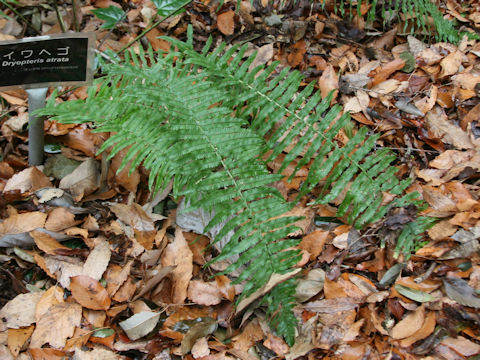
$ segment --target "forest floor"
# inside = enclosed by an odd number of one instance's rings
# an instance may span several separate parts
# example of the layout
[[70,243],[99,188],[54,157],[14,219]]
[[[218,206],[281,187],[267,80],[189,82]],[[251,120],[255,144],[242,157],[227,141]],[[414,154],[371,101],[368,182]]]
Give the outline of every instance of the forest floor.
[[[250,52],[258,50],[258,64],[277,61],[303,73],[305,84],[313,81],[324,96],[335,89],[334,101],[352,114],[351,126],[337,135],[339,145],[362,125],[381,135],[376,148],[390,148],[397,156],[398,177],[414,179],[408,191],[418,191],[427,205],[421,214],[439,219],[426,233],[410,258],[394,256],[395,242],[401,228],[413,220],[417,209],[401,208],[389,213],[385,219],[359,232],[334,217],[336,204],[314,207],[297,206],[294,214],[303,216],[300,247],[302,254],[297,291],[298,335],[292,347],[269,328],[261,309],[236,314],[234,304],[242,286],[231,285],[232,277],[213,275],[217,269],[202,267],[214,254],[209,238],[176,226],[176,203],[168,196],[151,198],[147,185],[148,172],[141,167],[129,175],[126,169],[117,174],[124,152],[107,162],[95,153],[110,134],[92,132],[88,125],[67,125],[45,120],[46,143],[51,144],[44,166],[28,166],[28,105],[25,90],[0,91],[0,359],[205,359],[480,359],[480,200],[480,41],[464,39],[458,44],[436,43],[432,37],[417,30],[412,37],[398,20],[384,26],[380,20],[367,27],[363,16],[343,21],[330,5],[322,10],[318,3],[300,0],[295,3],[259,1],[225,2],[202,0],[187,4],[186,11],[167,19],[129,47],[134,50],[150,45],[156,50],[169,51],[169,44],[158,36],[167,35],[184,40],[189,23],[194,27],[194,47],[200,51],[210,35],[215,43],[247,43]],[[145,0],[117,2],[110,0],[57,2],[64,29],[96,33],[98,52],[109,56],[123,49],[156,19],[156,2]],[[0,41],[62,32],[53,3],[40,0],[19,0],[1,9],[10,19],[0,17]],[[448,0],[440,10],[463,31],[480,31],[480,7],[476,0],[461,2]],[[303,179],[301,171],[291,183],[284,182],[279,188],[287,197],[296,192]],[[63,100],[86,99],[86,87],[64,89]],[[102,21],[90,11],[106,8]],[[107,17],[113,30],[101,28]],[[368,8],[364,3],[360,11],[365,14]]]

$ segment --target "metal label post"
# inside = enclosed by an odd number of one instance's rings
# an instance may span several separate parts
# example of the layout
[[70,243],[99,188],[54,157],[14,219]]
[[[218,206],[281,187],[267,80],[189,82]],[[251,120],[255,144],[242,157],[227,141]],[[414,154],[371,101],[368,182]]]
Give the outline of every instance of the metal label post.
[[29,165],[43,165],[44,151],[44,125],[43,118],[32,114],[36,110],[45,106],[46,94],[49,86],[91,85],[93,77],[93,66],[95,43],[95,33],[65,33],[65,34],[42,36],[11,41],[0,41],[0,91],[21,88],[25,88],[28,95],[29,117]]
[[28,131],[29,145],[28,143],[29,156],[29,165],[39,165],[43,164],[44,156],[44,118],[33,114],[33,112],[44,107],[45,105],[48,88],[38,88],[34,89],[27,89],[28,99],[29,126]]

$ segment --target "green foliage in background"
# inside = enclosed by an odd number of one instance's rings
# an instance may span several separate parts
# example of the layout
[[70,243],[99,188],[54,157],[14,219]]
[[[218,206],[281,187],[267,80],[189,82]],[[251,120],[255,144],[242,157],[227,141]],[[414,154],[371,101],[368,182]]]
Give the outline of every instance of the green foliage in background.
[[[278,63],[251,67],[256,55],[246,56],[247,45],[228,47],[223,43],[211,52],[211,38],[201,53],[193,50],[191,26],[187,43],[166,37],[175,47],[167,54],[157,54],[150,50],[145,54],[126,53],[125,62],[104,66],[105,76],[89,89],[88,99],[56,103],[53,95],[42,113],[62,123],[92,122],[96,132],[111,132],[112,136],[104,143],[100,151],[109,150],[110,159],[123,149],[129,148],[119,171],[131,161],[132,169],[141,164],[150,171],[149,185],[154,191],[163,190],[173,177],[173,197],[186,196],[187,211],[200,208],[215,215],[203,231],[221,224],[222,229],[215,238],[217,242],[232,231],[234,235],[213,262],[237,255],[239,259],[222,272],[226,275],[238,269],[242,270],[235,283],[246,282],[238,303],[258,291],[276,274],[283,275],[291,273],[300,258],[299,252],[291,249],[300,241],[287,236],[298,229],[294,223],[301,218],[286,215],[304,195],[320,194],[310,204],[325,204],[341,198],[337,215],[356,227],[361,228],[382,218],[392,207],[416,204],[416,193],[401,196],[411,181],[396,178],[397,168],[390,164],[397,158],[389,149],[374,149],[378,136],[363,128],[355,132],[348,143],[342,146],[334,137],[351,120],[338,105],[331,106],[332,94],[323,100],[312,84],[301,88],[302,74],[286,68],[277,73]],[[295,339],[296,320],[292,310],[295,305],[295,278],[278,285],[261,299],[272,326],[292,345]],[[295,168],[293,176],[308,163],[309,171],[296,199],[288,202],[272,184],[282,179],[281,172],[289,166]],[[285,155],[279,171],[271,172],[267,164],[281,154]],[[383,195],[386,191],[397,198],[389,204],[383,204]],[[404,240],[409,241],[409,232]]]
[[[370,6],[365,18],[370,24],[378,20],[380,20],[384,25],[394,19],[404,23],[403,29],[399,29],[399,32],[408,32],[415,36],[421,33],[425,36],[434,35],[436,41],[450,42],[455,44],[459,42],[465,34],[474,38],[479,38],[476,34],[465,32],[459,32],[455,27],[453,22],[444,18],[443,14],[440,8],[442,1],[422,0],[398,0],[394,1],[364,0],[334,0],[334,10],[342,18],[349,17],[350,19],[357,14],[361,16],[361,10],[362,6]],[[328,0],[319,0],[324,9]],[[403,17],[404,21],[400,21]]]
[[111,5],[107,8],[102,8],[90,10],[95,16],[104,21],[104,22],[101,28],[106,29],[111,29],[115,27],[117,23],[121,21],[125,18],[126,14],[121,8]]

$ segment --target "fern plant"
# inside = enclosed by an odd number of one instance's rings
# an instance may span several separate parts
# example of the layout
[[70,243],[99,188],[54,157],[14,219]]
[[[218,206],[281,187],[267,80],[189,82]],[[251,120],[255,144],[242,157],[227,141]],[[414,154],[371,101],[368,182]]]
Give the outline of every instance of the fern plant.
[[[175,197],[185,196],[188,211],[199,208],[216,213],[204,231],[224,222],[224,226],[213,241],[218,241],[232,231],[233,235],[213,262],[239,255],[238,259],[222,273],[228,274],[242,266],[242,273],[234,282],[246,284],[238,302],[248,297],[264,286],[274,274],[290,274],[300,257],[298,251],[291,249],[300,242],[287,236],[297,229],[294,223],[301,218],[283,215],[315,187],[319,188],[320,196],[312,201],[312,205],[329,202],[343,195],[338,215],[359,228],[378,220],[393,206],[404,206],[415,202],[416,193],[400,196],[409,184],[408,180],[399,181],[395,175],[397,169],[390,164],[396,157],[387,150],[372,151],[378,135],[369,134],[366,128],[360,129],[345,146],[340,146],[334,138],[349,119],[349,114],[342,114],[340,105],[330,107],[331,95],[323,100],[312,84],[300,91],[301,73],[284,69],[276,76],[277,63],[249,69],[256,55],[245,57],[247,45],[228,48],[223,44],[211,52],[211,38],[200,54],[193,49],[191,27],[188,42],[167,38],[174,46],[168,54],[157,54],[152,51],[126,54],[124,63],[105,65],[106,75],[90,88],[87,99],[55,104],[55,96],[51,97],[41,115],[51,115],[58,121],[64,123],[93,122],[95,131],[113,133],[99,151],[110,149],[110,159],[122,149],[129,148],[119,171],[131,161],[132,169],[142,164],[150,171],[149,185],[154,192],[163,189],[174,178],[173,193]],[[290,279],[277,286],[262,299],[273,326],[291,345],[294,341],[296,320],[291,309],[295,306],[295,279]],[[309,173],[295,200],[288,202],[272,184],[283,178],[282,170],[297,160],[294,173],[309,163]],[[286,154],[281,167],[275,174],[266,165],[282,153]],[[398,199],[383,205],[383,193],[396,194]]]
[[[403,14],[406,18],[403,30],[405,32],[410,27],[412,32],[421,31],[425,34],[431,34],[433,29],[435,32],[435,40],[449,42],[456,44],[461,40],[464,34],[471,36],[475,36],[467,32],[459,32],[454,26],[453,22],[444,18],[442,13],[437,5],[438,1],[426,0],[404,0],[390,1],[368,0],[349,1],[345,0],[334,0],[334,10],[343,17],[347,14],[347,7],[350,17],[354,16],[356,2],[356,13],[361,16],[361,7],[367,5],[371,6],[366,16],[367,22],[372,23],[377,19],[377,12],[380,12],[380,18],[386,23],[387,16],[400,18],[399,14]],[[320,0],[323,8],[328,0]]]

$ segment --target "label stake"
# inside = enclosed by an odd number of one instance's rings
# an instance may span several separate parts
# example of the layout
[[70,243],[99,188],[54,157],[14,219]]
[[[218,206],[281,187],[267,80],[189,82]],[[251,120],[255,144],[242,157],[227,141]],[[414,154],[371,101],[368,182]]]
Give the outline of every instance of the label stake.
[[43,165],[44,153],[44,118],[32,115],[35,110],[43,108],[46,102],[46,94],[49,87],[60,86],[88,85],[92,84],[94,63],[95,33],[66,33],[58,35],[49,35],[32,38],[26,38],[10,41],[0,41],[0,91],[22,88],[26,89],[28,95],[29,117],[29,165]]
[[49,88],[37,88],[33,89],[27,89],[28,99],[29,125],[29,143],[28,147],[29,151],[29,165],[39,165],[43,164],[44,152],[44,118],[33,114],[34,111],[43,108],[46,102],[46,95]]

